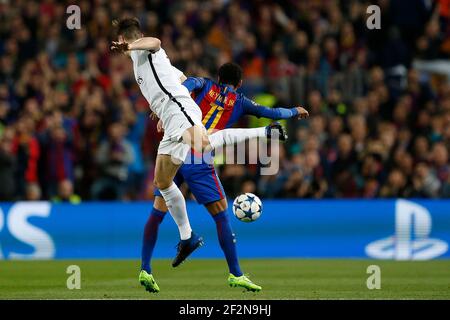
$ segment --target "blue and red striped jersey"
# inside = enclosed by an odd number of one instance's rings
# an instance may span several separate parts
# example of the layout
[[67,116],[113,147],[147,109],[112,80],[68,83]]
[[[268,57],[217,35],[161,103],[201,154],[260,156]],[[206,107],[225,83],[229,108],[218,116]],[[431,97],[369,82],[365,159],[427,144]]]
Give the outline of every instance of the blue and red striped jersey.
[[182,84],[186,86],[191,93],[193,98],[202,111],[202,120],[203,124],[209,132],[216,130],[221,130],[233,126],[239,119],[242,115],[254,115],[258,117],[263,117],[276,120],[281,119],[285,119],[293,117],[299,114],[295,108],[270,108],[260,105],[244,96],[242,93],[237,93],[231,86],[223,84],[219,84],[209,79],[205,78],[190,77]]

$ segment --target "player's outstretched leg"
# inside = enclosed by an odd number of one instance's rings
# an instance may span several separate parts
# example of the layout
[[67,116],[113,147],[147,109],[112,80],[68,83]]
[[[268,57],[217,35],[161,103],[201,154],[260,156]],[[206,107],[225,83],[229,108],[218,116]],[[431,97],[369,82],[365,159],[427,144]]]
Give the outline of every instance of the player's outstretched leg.
[[209,141],[209,145],[205,147],[205,151],[210,151],[210,149],[215,149],[221,147],[225,145],[231,145],[240,143],[250,139],[259,138],[266,138],[275,140],[286,141],[288,137],[286,131],[280,123],[276,122],[264,127],[253,128],[247,129],[233,128],[221,130],[212,134],[208,136]]
[[226,129],[207,135],[204,127],[194,126],[186,130],[183,134],[182,141],[192,147],[196,151],[200,153],[203,152],[208,152],[226,145],[231,145],[238,144],[247,140],[258,138],[265,138],[284,141],[288,139],[286,131],[281,125],[281,124],[277,122],[265,127],[241,129],[239,128],[232,128]]
[[152,274],[150,274],[144,270],[141,270],[140,274],[139,275],[139,281],[141,285],[145,287],[146,291],[148,291],[152,293],[157,293],[161,290],[160,289],[155,280]]

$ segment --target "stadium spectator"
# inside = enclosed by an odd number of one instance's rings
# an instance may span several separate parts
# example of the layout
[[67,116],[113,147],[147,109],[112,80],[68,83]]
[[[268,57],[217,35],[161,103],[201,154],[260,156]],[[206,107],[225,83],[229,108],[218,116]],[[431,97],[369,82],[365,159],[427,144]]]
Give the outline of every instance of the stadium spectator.
[[43,151],[43,157],[45,157],[45,171],[47,174],[44,179],[48,188],[50,197],[55,195],[57,192],[58,184],[67,179],[73,181],[74,177],[74,170],[73,161],[75,156],[74,139],[70,133],[66,131],[62,124],[55,121],[42,135],[40,143]]
[[60,181],[58,185],[58,194],[52,198],[52,201],[56,203],[67,202],[73,204],[78,204],[81,202],[81,198],[76,194],[75,194],[73,189],[73,185],[71,181],[67,179]]
[[425,162],[421,162],[416,165],[415,171],[412,178],[413,183],[413,187],[410,196],[415,197],[437,197],[441,184],[440,182],[434,173],[430,168]]
[[402,171],[398,169],[395,169],[390,172],[385,184],[381,188],[380,193],[379,193],[381,197],[395,198],[400,197],[406,197],[406,192],[405,187],[406,189],[407,182],[406,178]]
[[38,201],[42,199],[42,192],[40,186],[36,183],[33,182],[31,183],[26,184],[25,189],[25,200],[30,201]]
[[445,183],[450,176],[450,169],[448,153],[446,146],[440,142],[434,145],[432,150],[431,159],[434,167],[435,173],[437,177],[441,183]]
[[131,144],[124,138],[126,129],[122,123],[117,122],[110,125],[108,129],[108,139],[101,143],[97,151],[96,162],[100,171],[99,177],[93,185],[92,188],[92,198],[98,200],[105,200],[122,199],[125,192],[125,186],[128,176],[128,169],[134,158],[134,154]]
[[0,189],[0,201],[8,201],[14,199],[15,193],[15,183],[14,174],[15,170],[14,168],[16,160],[12,152],[12,144],[14,133],[11,127],[3,130],[0,134],[0,185],[2,186]]
[[40,155],[40,148],[38,140],[34,135],[34,123],[32,119],[22,115],[16,123],[16,133],[12,143],[12,153],[16,158],[16,173],[15,178],[17,190],[17,194],[20,196],[25,196],[26,185],[32,185],[38,187],[38,162]]

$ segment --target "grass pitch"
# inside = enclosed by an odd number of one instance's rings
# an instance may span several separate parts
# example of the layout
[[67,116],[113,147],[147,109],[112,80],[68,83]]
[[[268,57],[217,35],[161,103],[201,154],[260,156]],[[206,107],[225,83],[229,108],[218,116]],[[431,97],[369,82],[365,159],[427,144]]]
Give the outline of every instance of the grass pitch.
[[[0,299],[209,299],[372,299],[450,299],[450,260],[441,260],[418,262],[407,262],[360,260],[318,260],[286,259],[242,260],[241,264],[244,270],[251,273],[251,279],[263,286],[263,291],[259,293],[243,292],[240,288],[228,288],[226,266],[224,260],[206,260],[192,259],[176,269],[171,268],[169,260],[156,260],[153,264],[153,273],[161,289],[159,294],[149,294],[138,282],[139,262],[134,260],[22,261],[0,261]],[[381,268],[381,290],[367,290],[366,281],[370,275],[366,273],[367,267],[373,263]],[[69,290],[65,285],[69,276],[66,272],[67,267],[74,264],[81,268],[81,290]]]

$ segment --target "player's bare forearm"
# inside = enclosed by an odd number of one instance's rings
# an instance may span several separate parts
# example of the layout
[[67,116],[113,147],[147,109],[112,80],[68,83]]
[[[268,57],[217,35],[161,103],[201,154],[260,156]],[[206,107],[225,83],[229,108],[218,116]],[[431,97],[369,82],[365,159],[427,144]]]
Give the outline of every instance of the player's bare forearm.
[[161,42],[158,38],[150,37],[143,37],[129,44],[128,47],[129,50],[148,50],[155,51],[159,50],[161,46]]
[[128,43],[122,39],[121,40],[117,42],[113,41],[111,46],[111,50],[116,51],[122,52],[126,52],[132,50],[144,50],[157,51],[159,50],[161,46],[161,42],[159,39],[151,37],[146,37],[135,40],[133,43]]

